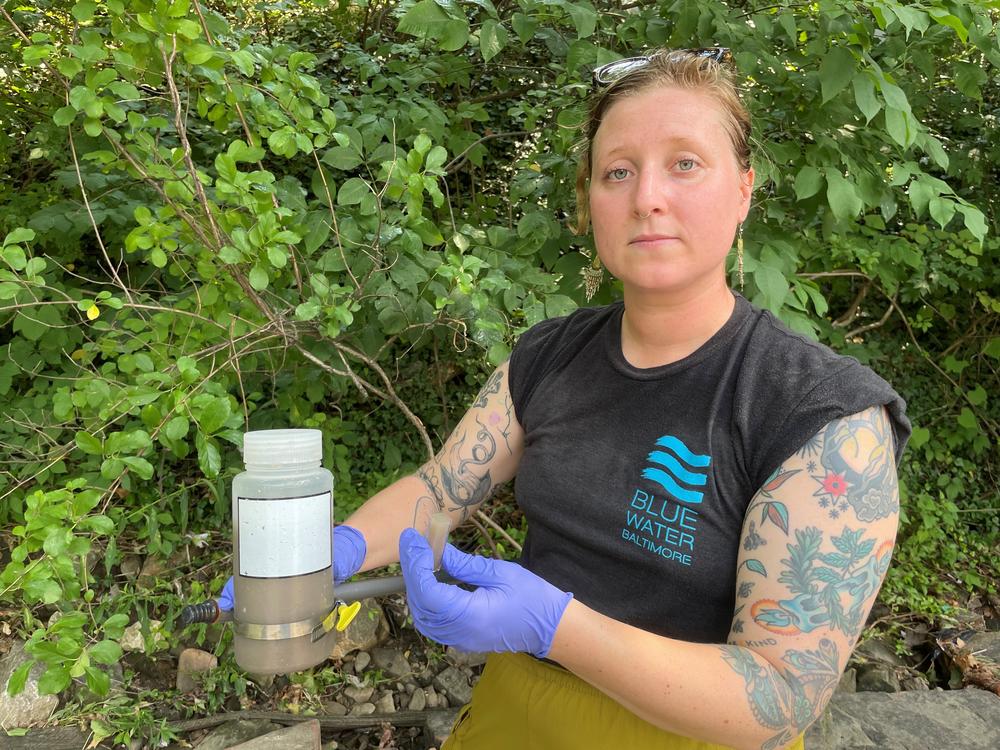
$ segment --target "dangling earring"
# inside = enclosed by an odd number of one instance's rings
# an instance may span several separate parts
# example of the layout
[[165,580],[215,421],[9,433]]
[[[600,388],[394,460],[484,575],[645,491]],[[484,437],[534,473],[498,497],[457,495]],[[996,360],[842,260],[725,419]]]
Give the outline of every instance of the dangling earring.
[[742,222],[738,225],[737,245],[738,276],[740,291],[744,291],[744,253],[743,230],[743,225]]
[[583,278],[583,283],[585,298],[588,303],[602,284],[604,273],[602,265],[599,257],[595,250],[593,261],[589,266],[585,265],[580,272]]

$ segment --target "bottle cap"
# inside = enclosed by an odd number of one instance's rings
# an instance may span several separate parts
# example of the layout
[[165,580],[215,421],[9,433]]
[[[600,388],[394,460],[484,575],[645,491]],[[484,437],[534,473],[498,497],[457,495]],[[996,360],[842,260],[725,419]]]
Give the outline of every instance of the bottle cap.
[[321,462],[322,458],[322,431],[315,429],[273,429],[251,431],[244,434],[243,445],[244,461],[246,465],[256,465],[279,466]]

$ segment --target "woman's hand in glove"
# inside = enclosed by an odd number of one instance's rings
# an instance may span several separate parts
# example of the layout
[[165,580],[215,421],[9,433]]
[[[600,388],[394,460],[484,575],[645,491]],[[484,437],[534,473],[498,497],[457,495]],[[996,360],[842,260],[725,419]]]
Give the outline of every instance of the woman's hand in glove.
[[548,654],[557,626],[573,594],[560,590],[518,564],[464,553],[450,544],[446,545],[442,560],[442,569],[457,580],[478,587],[470,592],[457,586],[439,582],[434,575],[432,550],[424,537],[412,528],[403,531],[400,538],[400,561],[406,585],[408,602],[415,626],[424,635],[440,643],[466,651],[487,652],[526,652],[541,658]]

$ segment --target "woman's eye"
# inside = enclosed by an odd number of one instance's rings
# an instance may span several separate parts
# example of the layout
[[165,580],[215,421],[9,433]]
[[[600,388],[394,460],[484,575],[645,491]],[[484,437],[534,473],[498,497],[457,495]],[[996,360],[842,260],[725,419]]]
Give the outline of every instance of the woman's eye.
[[628,175],[628,170],[624,168],[616,168],[609,171],[606,175],[611,179],[617,181],[624,180]]
[[694,169],[697,163],[692,159],[682,159],[677,162],[677,164],[680,170],[684,172],[690,171]]

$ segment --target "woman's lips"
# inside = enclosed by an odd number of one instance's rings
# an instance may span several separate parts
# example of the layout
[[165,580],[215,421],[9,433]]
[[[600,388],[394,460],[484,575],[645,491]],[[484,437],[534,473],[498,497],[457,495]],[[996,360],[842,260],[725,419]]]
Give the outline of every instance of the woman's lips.
[[650,247],[661,244],[672,242],[678,239],[670,235],[648,234],[637,236],[630,241],[630,244],[642,247]]

